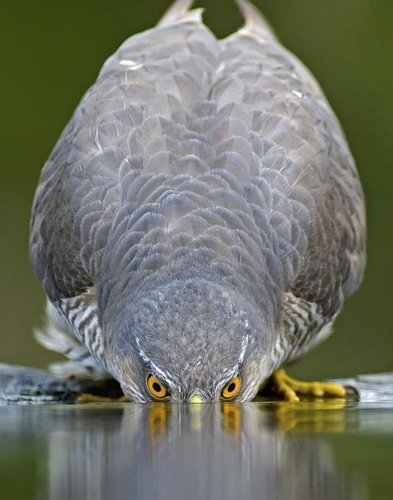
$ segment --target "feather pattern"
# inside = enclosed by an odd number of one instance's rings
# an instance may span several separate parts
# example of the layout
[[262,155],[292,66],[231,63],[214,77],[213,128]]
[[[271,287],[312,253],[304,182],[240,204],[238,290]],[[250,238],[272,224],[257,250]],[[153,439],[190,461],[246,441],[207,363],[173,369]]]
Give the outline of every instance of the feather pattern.
[[[317,83],[305,67],[277,41],[261,15],[245,0],[237,0],[246,21],[245,28],[220,41],[201,23],[199,11],[189,11],[192,1],[178,0],[156,28],[129,38],[104,65],[96,82],[85,95],[43,169],[33,206],[30,252],[33,264],[52,305],[66,318],[70,335],[86,346],[95,359],[101,360],[95,339],[117,307],[123,307],[124,290],[135,290],[153,275],[184,262],[218,264],[250,284],[256,299],[263,302],[267,282],[282,305],[283,314],[276,333],[279,364],[303,354],[319,340],[318,333],[335,318],[345,301],[361,282],[365,261],[363,196],[355,165],[339,125]],[[82,327],[91,311],[96,311],[91,330]],[[75,307],[64,307],[70,301],[79,301],[79,317],[75,319]],[[304,318],[300,311],[313,311]],[[94,298],[87,292],[94,287]]]

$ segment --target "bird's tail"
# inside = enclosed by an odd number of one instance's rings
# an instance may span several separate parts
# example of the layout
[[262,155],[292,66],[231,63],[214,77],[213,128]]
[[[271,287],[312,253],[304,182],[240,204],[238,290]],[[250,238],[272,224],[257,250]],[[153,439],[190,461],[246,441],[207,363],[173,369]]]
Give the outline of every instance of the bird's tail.
[[[275,37],[271,27],[262,14],[254,5],[247,0],[235,0],[236,3],[244,19],[245,23],[244,30],[251,35],[258,37],[267,38],[265,37],[273,38]],[[176,0],[170,7],[164,15],[158,24],[158,26],[164,26],[183,21],[189,21],[200,22],[202,9],[198,9],[191,11],[190,10],[195,0]]]
[[245,23],[244,30],[250,34],[257,37],[265,38],[275,38],[274,33],[268,22],[260,11],[251,3],[247,0],[235,0],[244,19]]
[[201,15],[202,9],[197,9],[191,12],[190,10],[195,0],[176,0],[170,7],[161,19],[158,24],[158,26],[164,26],[173,24],[177,23],[181,21],[197,21],[197,22],[201,20]]

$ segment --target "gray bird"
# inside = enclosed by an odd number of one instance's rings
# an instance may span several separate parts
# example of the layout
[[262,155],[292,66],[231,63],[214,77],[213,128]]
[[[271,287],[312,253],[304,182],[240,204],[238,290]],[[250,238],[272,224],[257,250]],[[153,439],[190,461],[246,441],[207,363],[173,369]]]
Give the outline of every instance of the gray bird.
[[129,38],[104,65],[97,80],[83,98],[42,170],[32,210],[30,250],[31,261],[47,295],[48,325],[36,335],[42,344],[65,354],[71,361],[53,368],[59,372],[115,377],[128,397],[136,401],[207,402],[221,400],[250,401],[269,376],[281,396],[292,401],[305,393],[345,396],[341,386],[297,382],[287,376],[281,367],[301,357],[326,338],[345,300],[359,287],[365,266],[365,216],[363,195],[356,168],[339,124],[316,81],[297,58],[280,45],[261,14],[248,1],[236,0],[245,19],[245,27],[219,41],[201,21],[201,10],[189,10],[193,0],[177,0],[155,28]]

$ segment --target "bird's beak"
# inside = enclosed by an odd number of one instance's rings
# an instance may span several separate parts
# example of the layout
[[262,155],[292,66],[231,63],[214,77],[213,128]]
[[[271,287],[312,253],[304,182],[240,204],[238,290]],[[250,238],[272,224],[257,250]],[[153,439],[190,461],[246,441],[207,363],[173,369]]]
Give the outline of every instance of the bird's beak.
[[199,404],[204,402],[203,401],[200,395],[201,394],[196,393],[192,395],[189,401],[189,402],[193,404],[195,403]]

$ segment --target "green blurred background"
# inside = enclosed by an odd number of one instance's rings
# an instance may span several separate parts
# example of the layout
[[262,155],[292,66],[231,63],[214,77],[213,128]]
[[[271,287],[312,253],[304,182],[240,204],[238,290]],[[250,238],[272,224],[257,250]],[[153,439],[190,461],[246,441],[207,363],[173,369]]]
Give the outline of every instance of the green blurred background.
[[[68,0],[64,2],[49,0],[18,0],[14,2],[0,0],[1,101],[0,144],[0,206],[1,228],[0,263],[1,267],[0,294],[1,333],[0,338],[0,361],[42,367],[58,358],[35,344],[31,329],[42,322],[44,297],[30,267],[27,257],[29,212],[39,172],[57,138],[86,89],[92,84],[103,62],[126,37],[153,26],[169,4],[170,0]],[[256,4],[263,10],[283,42],[309,66],[320,82],[344,127],[362,178],[368,205],[368,268],[362,288],[348,304],[336,324],[334,335],[314,353],[295,367],[293,372],[305,377],[347,376],[361,373],[393,370],[392,299],[393,267],[392,263],[393,171],[392,165],[393,139],[393,2],[389,0],[331,0],[327,2],[312,0],[255,0]],[[231,0],[206,0],[200,5],[208,7],[204,20],[218,36],[224,36],[238,27],[242,21]]]

